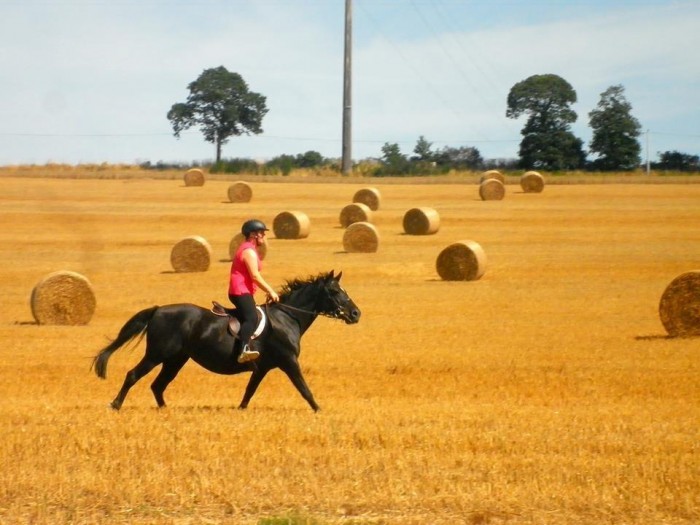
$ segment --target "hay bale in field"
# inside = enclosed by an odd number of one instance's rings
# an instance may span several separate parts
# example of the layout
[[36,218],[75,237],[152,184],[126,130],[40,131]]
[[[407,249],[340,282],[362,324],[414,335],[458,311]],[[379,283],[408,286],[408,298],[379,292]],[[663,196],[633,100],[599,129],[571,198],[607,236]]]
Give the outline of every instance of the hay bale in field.
[[373,187],[367,187],[359,190],[354,194],[353,199],[353,203],[362,203],[366,205],[373,211],[378,210],[380,205],[381,197],[379,190]]
[[228,191],[228,197],[230,202],[235,203],[240,203],[238,202],[246,203],[251,201],[252,195],[252,189],[249,184],[243,181],[238,181],[229,186]]
[[487,179],[480,183],[479,188],[479,194],[482,200],[502,200],[505,195],[505,185],[497,179],[493,178],[491,179]]
[[201,169],[197,168],[192,168],[185,173],[184,178],[185,186],[203,186],[205,181],[204,173]]
[[700,336],[700,269],[682,274],[674,279],[668,286],[662,295],[659,306],[659,312],[662,323],[669,335],[685,337],[692,336]]
[[345,231],[343,237],[343,245],[346,252],[356,252],[371,253],[378,251],[379,241],[379,237],[378,232],[375,226],[368,222],[357,222],[348,226]]
[[482,173],[481,177],[479,182],[480,184],[486,180],[495,179],[499,181],[505,185],[505,178],[501,172],[497,170],[489,170]]
[[438,256],[436,263],[437,272],[443,280],[451,281],[462,280],[472,281],[481,278],[485,272],[486,266],[486,256],[481,246],[474,241],[468,240],[464,240],[452,244],[443,249]]
[[286,211],[280,213],[274,218],[273,225],[273,231],[276,238],[283,239],[300,239],[308,237],[310,230],[310,222],[308,217],[305,213],[298,211]]
[[[237,250],[240,245],[245,239],[242,233],[238,233],[230,240],[229,247],[229,255],[232,261],[234,257]],[[258,254],[261,260],[265,258],[268,248],[267,238],[264,238],[263,242],[264,243],[257,247]]]
[[520,185],[525,193],[539,193],[543,191],[544,185],[544,179],[541,174],[535,171],[528,171],[521,176],[520,181]]
[[183,239],[174,245],[171,251],[171,263],[176,272],[202,272],[207,271],[210,265],[212,256],[212,250],[208,242],[202,236],[191,236]]
[[87,325],[95,311],[96,299],[92,286],[88,279],[79,273],[68,271],[57,271],[46,276],[33,288],[30,301],[32,314],[37,323],[41,325]]
[[406,212],[403,219],[403,226],[405,233],[413,235],[423,235],[434,234],[439,230],[440,222],[439,214],[432,208],[424,207],[410,209]]
[[354,223],[359,222],[372,222],[372,210],[365,204],[357,202],[357,203],[348,204],[342,209],[339,218],[340,224],[345,228]]

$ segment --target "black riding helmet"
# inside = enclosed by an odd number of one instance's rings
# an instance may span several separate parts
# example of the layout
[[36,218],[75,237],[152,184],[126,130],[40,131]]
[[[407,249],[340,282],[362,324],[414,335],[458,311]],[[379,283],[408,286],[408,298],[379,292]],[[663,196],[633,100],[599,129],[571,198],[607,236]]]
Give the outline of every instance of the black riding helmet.
[[265,224],[261,221],[256,219],[252,219],[243,223],[241,231],[246,239],[251,233],[259,231],[269,231]]

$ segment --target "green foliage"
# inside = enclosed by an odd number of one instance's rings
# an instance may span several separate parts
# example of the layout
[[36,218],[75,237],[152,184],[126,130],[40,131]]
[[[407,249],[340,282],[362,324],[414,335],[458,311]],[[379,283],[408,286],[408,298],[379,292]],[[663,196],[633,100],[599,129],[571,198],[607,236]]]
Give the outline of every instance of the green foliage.
[[189,163],[187,162],[165,162],[159,160],[154,164],[149,161],[142,162],[138,165],[143,169],[148,170],[164,171],[169,170],[178,170],[185,171],[191,168],[198,168],[205,167],[196,162]]
[[303,154],[298,154],[295,159],[295,163],[297,167],[302,168],[310,168],[322,166],[328,162],[319,152],[313,151],[308,151]]
[[641,147],[638,140],[641,132],[641,125],[638,120],[631,115],[632,105],[625,99],[623,86],[615,84],[602,93],[597,108],[589,112],[590,125],[593,130],[592,140],[590,144],[590,151],[597,154],[598,158],[591,163],[592,167],[605,171],[618,171],[633,170],[639,166]]
[[478,149],[473,147],[469,147],[465,146],[456,148],[446,146],[434,154],[434,160],[438,166],[447,170],[452,169],[468,169],[477,170],[483,168],[484,161]]
[[401,153],[399,145],[395,143],[394,144],[386,143],[382,146],[381,168],[376,172],[375,176],[389,176],[404,175],[408,174],[410,167],[409,161],[405,155]]
[[420,136],[414,149],[415,156],[409,158],[401,152],[398,143],[385,143],[382,148],[382,154],[379,165],[373,169],[371,174],[375,176],[414,176],[433,175],[447,172],[452,169],[479,169],[484,164],[479,150],[473,147],[462,147],[456,148],[446,147],[433,153],[431,149],[433,145],[422,136]]
[[239,158],[231,158],[222,160],[213,164],[210,169],[210,173],[248,173],[257,174],[259,169],[258,165],[253,159]]
[[429,162],[433,160],[433,154],[431,150],[433,144],[429,142],[421,135],[418,140],[413,150],[415,155],[411,160],[416,161],[424,161]]
[[286,177],[296,166],[296,158],[292,155],[283,154],[272,159],[266,163],[263,171],[266,174],[273,174],[280,173]]
[[506,117],[517,118],[523,115],[529,116],[521,133],[524,137],[521,143],[520,150],[521,167],[528,169],[575,169],[581,167],[585,159],[582,141],[574,136],[570,130],[570,124],[576,121],[577,115],[569,106],[577,101],[576,92],[568,82],[557,75],[547,74],[532,76],[514,85],[508,94]]
[[557,75],[551,74],[534,75],[514,85],[508,94],[506,117],[511,118],[517,118],[524,114],[528,115],[528,121],[525,128],[529,133],[539,131],[558,129],[568,129],[568,125],[576,121],[577,115],[569,106],[577,101],[577,95],[572,86],[565,80]]
[[570,131],[559,130],[546,133],[534,133],[526,135],[521,143],[520,150],[520,166],[526,169],[532,169],[553,171],[578,169],[585,164],[585,154],[582,140],[575,137]]
[[669,171],[696,172],[700,171],[700,157],[697,155],[686,154],[673,150],[675,151],[666,151],[662,153],[659,153],[660,161],[653,164],[653,168],[656,169]]
[[265,97],[261,94],[250,91],[247,84],[239,74],[228,71],[223,65],[219,67],[205,70],[197,79],[188,85],[189,93],[186,103],[174,103],[167,115],[175,136],[179,137],[181,132],[197,125],[201,130],[206,141],[216,145],[216,162],[221,161],[221,146],[227,143],[230,137],[245,134],[258,134],[262,132],[262,120],[268,111]]

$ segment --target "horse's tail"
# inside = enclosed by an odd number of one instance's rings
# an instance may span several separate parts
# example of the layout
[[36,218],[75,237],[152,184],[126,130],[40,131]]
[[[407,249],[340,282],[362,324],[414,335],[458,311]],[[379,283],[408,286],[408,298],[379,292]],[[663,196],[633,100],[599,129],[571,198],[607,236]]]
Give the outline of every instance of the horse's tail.
[[98,377],[102,378],[106,378],[107,363],[111,355],[118,349],[139,335],[141,340],[146,332],[148,324],[156,311],[159,307],[154,305],[153,307],[140,311],[127,321],[120,331],[116,339],[103,349],[94,357],[92,365]]

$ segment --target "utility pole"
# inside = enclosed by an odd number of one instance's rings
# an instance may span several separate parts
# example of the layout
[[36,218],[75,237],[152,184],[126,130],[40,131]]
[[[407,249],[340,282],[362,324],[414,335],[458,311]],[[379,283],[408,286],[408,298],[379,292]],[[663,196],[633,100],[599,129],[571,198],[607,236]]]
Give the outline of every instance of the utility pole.
[[351,86],[352,60],[352,0],[345,0],[345,28],[344,51],[344,78],[343,101],[343,120],[342,143],[342,175],[346,176],[350,174],[352,170],[352,137],[351,114],[352,103]]
[[649,131],[647,128],[646,133],[646,175],[650,175],[650,170],[649,149]]

